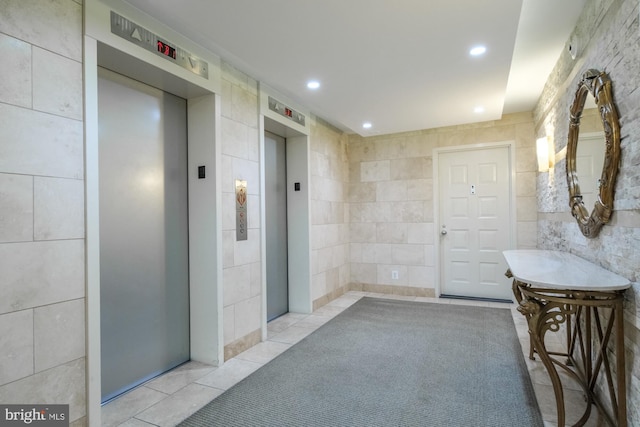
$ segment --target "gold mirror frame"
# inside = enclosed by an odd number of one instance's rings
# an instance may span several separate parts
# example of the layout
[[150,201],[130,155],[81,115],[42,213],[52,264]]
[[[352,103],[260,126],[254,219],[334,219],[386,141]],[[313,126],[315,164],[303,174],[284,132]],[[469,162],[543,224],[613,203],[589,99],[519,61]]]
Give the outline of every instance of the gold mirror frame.
[[[591,69],[583,74],[570,109],[570,121],[566,160],[566,173],[569,192],[569,205],[583,235],[589,238],[595,238],[604,224],[608,223],[613,211],[614,190],[620,159],[620,128],[617,111],[613,101],[611,81],[605,72]],[[594,96],[602,121],[605,138],[605,154],[598,197],[591,213],[584,205],[577,174],[576,155],[579,136],[580,121],[588,92]]]

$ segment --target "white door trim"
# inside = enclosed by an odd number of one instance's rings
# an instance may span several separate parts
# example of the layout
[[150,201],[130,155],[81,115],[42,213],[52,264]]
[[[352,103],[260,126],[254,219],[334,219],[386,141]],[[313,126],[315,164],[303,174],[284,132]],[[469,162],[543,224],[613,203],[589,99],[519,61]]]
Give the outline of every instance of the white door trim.
[[440,154],[455,152],[471,151],[486,148],[506,147],[509,149],[510,171],[510,196],[509,200],[510,210],[510,249],[517,248],[517,242],[516,233],[517,229],[516,216],[516,188],[515,153],[516,146],[515,141],[503,141],[505,142],[483,143],[457,146],[434,148],[432,156],[433,160],[433,168],[434,216],[434,240],[435,248],[434,252],[435,296],[440,298],[441,292],[441,265],[440,222],[440,201],[439,164]]

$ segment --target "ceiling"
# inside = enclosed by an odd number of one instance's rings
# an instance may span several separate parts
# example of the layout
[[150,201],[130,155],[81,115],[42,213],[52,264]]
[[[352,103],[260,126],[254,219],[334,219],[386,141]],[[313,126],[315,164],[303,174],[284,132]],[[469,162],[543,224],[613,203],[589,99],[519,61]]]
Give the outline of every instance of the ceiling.
[[[575,25],[586,0],[233,0],[125,0],[134,6],[220,56],[240,70],[261,81],[340,129],[365,136],[393,133],[499,119],[504,114],[532,110]],[[470,48],[481,44],[486,46],[486,53],[478,57],[469,56]],[[308,89],[306,85],[311,78],[321,83],[317,90]],[[363,129],[363,122],[371,122],[371,129]],[[482,106],[483,112],[473,111]]]

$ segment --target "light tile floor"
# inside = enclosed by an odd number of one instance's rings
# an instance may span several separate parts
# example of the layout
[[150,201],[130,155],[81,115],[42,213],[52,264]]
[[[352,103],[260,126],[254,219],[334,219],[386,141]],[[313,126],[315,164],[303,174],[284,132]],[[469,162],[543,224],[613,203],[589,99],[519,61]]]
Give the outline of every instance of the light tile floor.
[[[267,340],[238,355],[218,368],[196,362],[189,362],[140,386],[103,406],[102,411],[102,427],[120,426],[129,427],[174,426],[184,419],[305,337],[364,296],[438,303],[507,308],[511,310],[522,348],[546,427],[556,427],[556,413],[553,389],[544,367],[539,360],[532,361],[528,359],[529,341],[525,318],[517,311],[515,304],[465,300],[399,296],[364,292],[349,292],[308,315],[289,313],[269,323]],[[582,392],[567,377],[563,377],[568,425],[573,424],[581,415],[585,402]],[[592,427],[606,424],[594,414],[586,426]],[[548,347],[561,346],[559,339],[551,334],[546,342]]]

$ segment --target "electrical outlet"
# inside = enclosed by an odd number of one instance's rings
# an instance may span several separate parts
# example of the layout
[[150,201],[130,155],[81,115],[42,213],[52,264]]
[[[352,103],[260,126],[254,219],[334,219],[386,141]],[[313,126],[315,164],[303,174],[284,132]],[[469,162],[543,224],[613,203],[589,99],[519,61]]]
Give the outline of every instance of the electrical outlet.
[[399,274],[397,270],[392,270],[391,273],[391,277],[394,281],[395,280],[399,279]]

